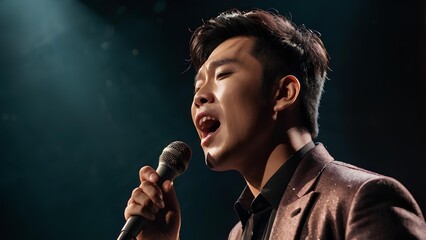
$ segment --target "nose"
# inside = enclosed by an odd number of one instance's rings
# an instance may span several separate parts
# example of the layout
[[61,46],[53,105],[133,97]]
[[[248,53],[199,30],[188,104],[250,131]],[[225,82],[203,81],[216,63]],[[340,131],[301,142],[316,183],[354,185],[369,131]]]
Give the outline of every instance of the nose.
[[197,108],[202,106],[205,104],[209,103],[213,103],[214,99],[214,97],[212,93],[206,88],[201,88],[194,96],[193,104],[194,102],[194,104]]

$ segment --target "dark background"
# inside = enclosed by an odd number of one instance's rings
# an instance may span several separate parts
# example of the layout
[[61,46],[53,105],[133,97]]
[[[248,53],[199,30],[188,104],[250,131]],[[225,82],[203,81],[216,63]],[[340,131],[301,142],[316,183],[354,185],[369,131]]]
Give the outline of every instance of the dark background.
[[194,71],[187,69],[189,29],[193,30],[202,22],[229,8],[251,9],[257,7],[277,10],[297,23],[319,31],[332,58],[330,72],[320,110],[320,136],[317,140],[323,142],[335,158],[397,178],[412,192],[424,212],[426,208],[425,136],[426,132],[426,8],[424,0],[379,1],[375,0],[351,1],[239,1],[95,0],[1,0],[0,8],[0,211],[2,239],[115,239],[124,222],[123,211],[132,189],[138,185],[138,169],[147,164],[156,167],[161,150],[173,140],[183,140],[192,147],[194,155],[187,173],[175,181],[183,215],[181,239],[225,239],[235,220],[233,205],[245,182],[234,172],[216,173],[204,166],[198,138],[192,125],[189,108],[192,99]]

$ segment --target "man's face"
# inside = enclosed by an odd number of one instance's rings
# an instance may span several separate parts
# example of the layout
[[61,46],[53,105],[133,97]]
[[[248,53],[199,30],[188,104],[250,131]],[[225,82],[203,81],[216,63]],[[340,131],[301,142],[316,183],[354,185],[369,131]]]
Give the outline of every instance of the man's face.
[[201,146],[205,154],[207,165],[216,170],[240,170],[258,158],[266,142],[270,141],[270,134],[272,130],[272,101],[266,98],[262,89],[263,75],[263,69],[259,61],[251,54],[255,39],[247,37],[235,37],[225,41],[216,48],[199,70],[195,79],[195,94],[191,109],[192,119],[201,140]]

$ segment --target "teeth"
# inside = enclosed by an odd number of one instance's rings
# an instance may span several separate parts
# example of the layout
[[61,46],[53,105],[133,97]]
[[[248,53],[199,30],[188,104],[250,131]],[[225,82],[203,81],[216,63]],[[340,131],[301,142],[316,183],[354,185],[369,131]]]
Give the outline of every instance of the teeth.
[[214,118],[209,116],[205,116],[199,120],[199,123],[198,123],[201,128],[201,130],[204,130],[204,126],[202,124],[208,120],[217,120]]

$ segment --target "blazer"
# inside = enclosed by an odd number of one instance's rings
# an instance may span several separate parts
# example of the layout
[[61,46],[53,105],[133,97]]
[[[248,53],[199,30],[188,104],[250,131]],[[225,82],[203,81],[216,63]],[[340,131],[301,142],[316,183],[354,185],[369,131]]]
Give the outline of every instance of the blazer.
[[[395,179],[365,170],[333,159],[321,143],[305,154],[296,170],[283,195],[271,229],[270,240],[302,239],[426,239],[426,224],[419,206],[405,187]],[[243,230],[241,222],[237,222],[229,234],[229,240],[240,240]]]

